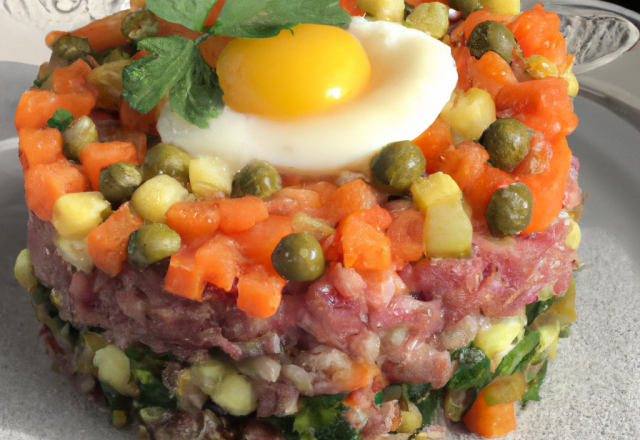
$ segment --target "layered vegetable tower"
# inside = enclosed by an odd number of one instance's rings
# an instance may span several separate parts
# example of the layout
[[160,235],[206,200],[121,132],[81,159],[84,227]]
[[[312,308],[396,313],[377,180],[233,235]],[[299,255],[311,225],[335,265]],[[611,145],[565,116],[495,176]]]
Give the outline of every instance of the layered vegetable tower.
[[[443,438],[452,423],[463,422],[469,430],[486,437],[501,437],[516,428],[514,405],[536,400],[550,360],[576,317],[573,271],[576,267],[583,196],[577,182],[579,164],[565,141],[577,124],[572,102],[578,87],[556,14],[537,8],[521,13],[518,0],[428,2],[384,0],[272,0],[265,2],[197,0],[186,9],[180,2],[149,0],[73,32],[55,32],[46,37],[53,54],[19,104],[15,118],[28,207],[28,247],[17,258],[15,276],[29,292],[53,363],[84,393],[106,398],[115,427],[137,422],[142,434],[154,439],[316,439],[321,440]],[[257,157],[247,157],[246,143],[213,133],[215,126],[232,131],[237,121],[256,121],[256,133],[276,133],[272,126],[317,126],[334,111],[338,121],[355,121],[366,133],[377,133],[379,122],[341,116],[347,100],[366,108],[385,67],[371,47],[386,47],[405,34],[414,46],[448,54],[436,67],[425,61],[419,68],[434,81],[400,102],[382,101],[395,129],[407,118],[435,114],[410,136],[374,134],[372,151],[343,148],[344,165],[310,171],[314,161],[323,161],[323,150],[296,168],[296,146],[267,137],[249,143]],[[361,135],[334,136],[338,124],[310,134],[310,138],[329,136],[359,145]],[[284,94],[310,79],[319,97]],[[288,67],[269,73],[271,49]],[[269,157],[266,146],[280,143],[281,150]],[[422,111],[406,111],[415,101]]]

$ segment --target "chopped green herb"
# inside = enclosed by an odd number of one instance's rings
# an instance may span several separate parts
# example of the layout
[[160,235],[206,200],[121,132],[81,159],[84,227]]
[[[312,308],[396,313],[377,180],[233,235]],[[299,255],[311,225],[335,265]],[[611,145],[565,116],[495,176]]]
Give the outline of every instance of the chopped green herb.
[[545,362],[541,370],[538,374],[528,385],[527,390],[521,400],[524,403],[531,401],[539,401],[541,400],[539,395],[540,387],[546,375],[548,361]]
[[566,338],[570,337],[570,327],[568,326],[560,330],[559,337],[560,338]]
[[420,427],[431,425],[434,419],[436,409],[442,404],[441,393],[437,390],[432,390],[430,384],[420,383],[409,383],[407,384],[403,384],[403,397],[407,400],[415,404],[422,416],[422,426]]
[[147,0],[146,7],[158,16],[168,21],[180,24],[190,29],[200,32],[204,32],[204,23],[208,14],[218,0],[182,0],[178,1],[172,0]]
[[537,331],[531,331],[504,357],[495,372],[496,375],[503,376],[509,376],[512,374],[522,366],[521,362],[532,352],[535,352],[536,347],[540,344],[540,333]]
[[210,31],[215,35],[224,35],[245,38],[265,38],[275,36],[283,29],[289,29],[294,26],[303,23],[331,25],[346,28],[351,20],[350,16],[340,5],[340,0],[227,0],[222,9],[216,25]]
[[553,297],[543,301],[537,301],[526,305],[527,326],[530,326],[537,317],[543,313],[553,305],[555,297]]
[[54,70],[51,70],[51,71],[41,78],[39,72],[37,78],[35,79],[33,83],[33,87],[36,88],[40,89],[46,81],[50,78],[53,73]]
[[58,129],[60,132],[64,132],[71,124],[73,121],[73,116],[70,112],[62,108],[57,110],[47,122],[50,127]]
[[493,376],[490,370],[490,360],[480,348],[471,345],[462,348],[456,351],[455,356],[457,356],[459,363],[458,368],[449,382],[447,387],[457,390],[462,390],[474,387],[481,388],[485,386],[492,380]]

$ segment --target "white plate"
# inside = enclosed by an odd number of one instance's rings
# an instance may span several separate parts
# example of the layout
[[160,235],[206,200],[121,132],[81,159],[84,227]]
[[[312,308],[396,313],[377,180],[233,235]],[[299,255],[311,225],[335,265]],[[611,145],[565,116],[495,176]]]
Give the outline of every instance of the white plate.
[[[581,161],[580,184],[589,195],[581,225],[583,234],[580,255],[585,269],[577,274],[579,321],[572,326],[571,338],[560,341],[557,358],[550,363],[549,372],[542,389],[542,402],[532,403],[518,415],[518,430],[506,439],[574,439],[578,440],[635,439],[640,435],[640,175],[640,78],[640,48],[636,48],[618,60],[581,78],[590,98],[598,99],[604,106],[578,96],[574,107],[580,119],[579,129],[569,137],[570,146]],[[95,440],[135,439],[135,433],[119,431],[111,427],[107,409],[80,397],[61,376],[53,372],[38,340],[39,325],[34,318],[27,294],[14,279],[12,272],[16,254],[26,246],[26,213],[22,174],[17,154],[13,114],[21,92],[29,87],[36,75],[37,67],[0,61],[0,232],[0,278],[4,287],[0,295],[0,439]]]

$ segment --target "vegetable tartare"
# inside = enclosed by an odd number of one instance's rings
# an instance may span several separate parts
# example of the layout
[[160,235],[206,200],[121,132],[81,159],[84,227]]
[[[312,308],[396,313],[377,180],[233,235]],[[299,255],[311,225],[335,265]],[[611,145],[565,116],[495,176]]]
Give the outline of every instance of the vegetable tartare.
[[130,8],[71,32],[54,31],[46,37],[53,54],[18,104],[15,120],[29,212],[27,247],[17,258],[14,275],[29,292],[49,355],[80,392],[106,400],[115,426],[138,425],[143,439],[339,440],[442,439],[456,423],[483,437],[501,437],[516,429],[515,405],[541,400],[540,388],[560,338],[569,337],[569,325],[576,320],[574,271],[577,267],[583,195],[577,183],[579,165],[565,139],[577,126],[572,100],[579,90],[557,16],[539,6],[521,13],[519,0],[194,0],[132,0]]

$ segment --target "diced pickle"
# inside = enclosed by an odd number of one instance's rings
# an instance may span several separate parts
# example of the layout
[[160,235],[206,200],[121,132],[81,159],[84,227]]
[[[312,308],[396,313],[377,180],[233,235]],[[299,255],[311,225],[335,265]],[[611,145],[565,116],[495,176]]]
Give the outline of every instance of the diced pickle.
[[126,59],[106,63],[101,66],[94,69],[87,75],[87,82],[97,87],[98,95],[96,105],[107,110],[114,111],[118,111],[121,103],[121,96],[123,92],[122,77],[122,70],[133,61]]
[[468,138],[471,139],[479,139],[483,133],[496,119],[496,113],[495,104],[490,94],[482,89],[475,88],[471,88],[465,92],[459,90],[454,92],[450,100],[444,107],[440,115],[445,122]]
[[166,216],[166,212],[176,203],[187,199],[189,193],[179,181],[167,175],[157,175],[144,183],[135,191],[131,199],[131,204],[135,211],[145,220],[149,222],[160,223],[164,223]]
[[139,266],[145,266],[169,257],[180,249],[181,241],[180,235],[165,224],[159,223],[144,225],[130,235],[127,252],[130,261]]
[[109,345],[96,352],[93,360],[93,364],[98,370],[98,378],[112,387],[121,394],[127,396],[135,396],[139,395],[140,391],[137,385],[130,381],[131,372],[130,371],[130,363],[129,359],[124,352],[114,345]]
[[521,371],[517,371],[510,376],[498,376],[488,385],[484,389],[484,397],[487,405],[491,405],[514,402],[515,401],[520,400],[527,390],[527,383],[524,375]]
[[89,39],[78,37],[71,35],[63,35],[54,42],[52,48],[53,55],[58,58],[71,62],[91,54],[92,50],[89,43]]
[[441,172],[437,172],[428,176],[417,179],[411,186],[410,191],[417,209],[422,212],[426,211],[428,207],[444,197],[454,196],[461,198],[462,194],[460,189],[455,181],[448,175]]
[[407,16],[406,21],[412,25],[412,27],[426,33],[434,38],[439,39],[443,37],[447,31],[449,26],[449,8],[444,4],[437,2],[425,3],[420,4]]
[[473,230],[470,219],[467,215],[458,196],[454,195],[440,199],[428,207],[425,213],[425,220],[423,232],[424,248],[426,256],[432,258],[466,257],[470,254]]
[[100,192],[83,192],[66,194],[57,199],[54,205],[51,222],[60,235],[70,237],[82,237],[86,236],[106,218],[111,214],[111,205]]
[[200,197],[207,197],[222,192],[227,195],[231,194],[233,176],[228,166],[220,159],[216,157],[203,156],[192,159],[189,166],[189,178],[193,193]]
[[126,38],[132,41],[137,42],[149,37],[155,37],[158,33],[159,27],[159,23],[154,13],[146,9],[141,9],[130,13],[122,20],[121,27],[121,34]]
[[66,130],[62,134],[64,140],[63,153],[68,159],[78,161],[80,154],[86,145],[98,142],[99,138],[95,123],[87,116],[82,116]]
[[404,0],[357,0],[357,5],[376,20],[380,20],[396,22],[401,22],[404,18],[405,5]]
[[14,276],[22,286],[30,292],[34,291],[38,283],[33,266],[30,259],[30,254],[28,249],[23,249],[18,256],[14,268]]

